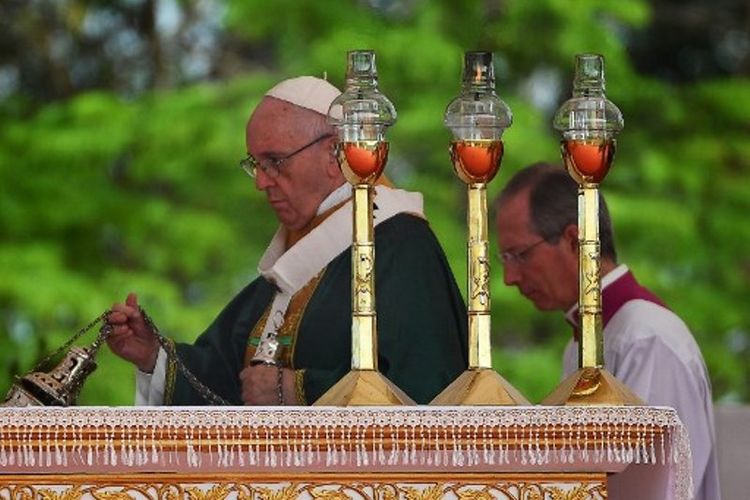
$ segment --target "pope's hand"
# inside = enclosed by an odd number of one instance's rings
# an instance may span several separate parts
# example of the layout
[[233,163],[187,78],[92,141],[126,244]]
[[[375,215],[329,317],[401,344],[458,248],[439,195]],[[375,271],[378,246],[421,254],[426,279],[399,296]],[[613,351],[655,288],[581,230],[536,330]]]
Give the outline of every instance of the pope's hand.
[[[240,375],[242,387],[242,400],[247,405],[253,405],[270,406],[282,404],[296,404],[296,399],[294,385],[294,371],[287,369],[281,369],[281,388],[279,387],[279,368],[273,365],[259,364],[249,366],[243,369]],[[279,401],[279,393],[281,389],[283,403]]]
[[114,303],[106,321],[112,327],[112,331],[106,341],[114,353],[136,365],[139,370],[148,373],[153,372],[159,349],[159,344],[154,332],[143,316],[137,302],[137,296],[131,292],[127,297],[125,303]]

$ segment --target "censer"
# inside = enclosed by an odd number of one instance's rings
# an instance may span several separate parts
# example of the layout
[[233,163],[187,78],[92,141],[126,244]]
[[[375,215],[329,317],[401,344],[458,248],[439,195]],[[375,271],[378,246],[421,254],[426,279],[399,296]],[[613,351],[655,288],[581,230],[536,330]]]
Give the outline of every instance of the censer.
[[[96,355],[99,349],[111,332],[111,326],[105,321],[107,312],[83,328],[59,349],[39,363],[32,371],[21,377],[17,377],[0,406],[8,407],[15,406],[71,406],[76,404],[81,389],[85,380],[97,367],[95,360]],[[75,340],[95,326],[99,321],[103,321],[97,337],[91,345],[86,347],[76,346],[70,347]],[[66,349],[68,349],[60,362],[51,370],[47,372],[40,370]]]
[[[43,360],[27,374],[16,379],[0,406],[8,407],[17,406],[73,406],[77,404],[79,394],[85,380],[97,367],[95,358],[101,346],[112,332],[112,327],[106,320],[111,311],[107,310],[86,326],[80,330],[61,347]],[[173,341],[163,336],[148,314],[141,307],[141,314],[170,360],[174,360],[177,369],[201,396],[210,404],[229,405],[228,402],[205,385],[189,370],[177,355]],[[87,347],[71,346],[77,339],[102,322],[97,336],[93,343]],[[52,370],[46,372],[41,370],[67,349],[62,359]]]

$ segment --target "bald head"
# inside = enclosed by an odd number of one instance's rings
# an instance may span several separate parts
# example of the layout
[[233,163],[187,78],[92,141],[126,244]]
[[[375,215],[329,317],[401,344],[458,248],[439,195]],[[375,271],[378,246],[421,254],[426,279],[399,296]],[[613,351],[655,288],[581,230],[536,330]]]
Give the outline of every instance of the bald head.
[[[319,113],[273,97],[265,96],[256,107],[249,118],[246,129],[246,137],[248,145],[253,141],[266,141],[271,136],[275,136],[285,142],[294,143],[294,138],[320,136],[326,134],[335,134],[334,128],[327,123],[326,117]],[[291,151],[283,150],[274,153],[287,153]]]

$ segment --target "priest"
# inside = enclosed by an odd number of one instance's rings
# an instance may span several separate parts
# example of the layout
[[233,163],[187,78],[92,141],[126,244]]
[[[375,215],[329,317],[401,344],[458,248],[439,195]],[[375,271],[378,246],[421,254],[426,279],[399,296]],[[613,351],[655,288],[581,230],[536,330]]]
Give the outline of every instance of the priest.
[[[204,405],[207,393],[216,395],[230,404],[271,405],[310,405],[351,369],[351,265],[352,217],[351,187],[345,180],[335,157],[336,133],[327,121],[328,106],[341,93],[325,80],[304,76],[283,81],[268,91],[253,112],[246,126],[247,157],[240,163],[265,195],[280,224],[258,266],[260,276],[238,293],[193,344],[162,345],[132,292],[123,303],[114,304],[108,319],[113,331],[107,342],[115,353],[138,367],[136,404]],[[378,184],[375,189],[374,208],[376,267],[375,286],[378,327],[378,363],[380,371],[417,403],[427,403],[467,367],[466,309],[443,252],[424,215],[421,195]],[[270,355],[276,364],[252,362],[261,351],[266,361]],[[192,382],[182,374],[181,363],[200,383]]]
[[[602,307],[605,367],[649,405],[673,407],[686,427],[692,450],[695,500],[719,500],[719,490],[711,389],[704,361],[697,343],[685,323],[653,293],[639,283],[625,264],[618,264],[611,221],[606,204],[601,197],[600,224]],[[506,184],[495,203],[498,240],[506,285],[514,286],[540,310],[565,312],[574,332],[563,355],[564,379],[578,369],[578,186],[561,166],[539,163],[520,170]],[[612,483],[612,492],[619,492],[619,483]]]

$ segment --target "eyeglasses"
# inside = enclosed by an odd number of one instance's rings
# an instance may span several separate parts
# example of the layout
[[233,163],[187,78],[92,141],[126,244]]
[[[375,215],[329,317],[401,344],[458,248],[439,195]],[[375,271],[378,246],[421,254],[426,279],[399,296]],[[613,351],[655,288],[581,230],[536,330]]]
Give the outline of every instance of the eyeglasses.
[[546,240],[542,239],[519,250],[507,250],[499,253],[499,257],[502,262],[507,265],[512,264],[521,265],[526,262],[531,251]]
[[294,151],[284,156],[277,158],[267,158],[258,160],[250,154],[239,162],[243,170],[249,175],[255,179],[258,168],[271,177],[275,178],[280,175],[280,167],[287,161],[296,155],[327,138],[331,137],[335,134],[328,133],[321,136],[306,144]]

